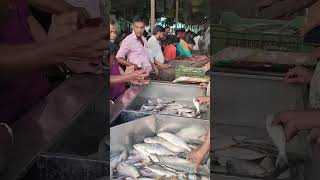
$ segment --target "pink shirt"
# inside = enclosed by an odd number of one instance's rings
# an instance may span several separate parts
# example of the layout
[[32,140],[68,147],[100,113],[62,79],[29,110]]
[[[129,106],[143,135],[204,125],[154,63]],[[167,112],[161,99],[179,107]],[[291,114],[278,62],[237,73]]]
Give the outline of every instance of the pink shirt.
[[137,65],[139,67],[143,67],[147,68],[148,72],[152,71],[152,67],[150,63],[150,53],[149,55],[146,45],[147,47],[147,41],[143,36],[142,39],[145,45],[142,45],[142,44],[134,33],[135,32],[133,32],[125,38],[122,42],[119,50],[116,56],[116,58],[124,58],[128,60],[130,62]]

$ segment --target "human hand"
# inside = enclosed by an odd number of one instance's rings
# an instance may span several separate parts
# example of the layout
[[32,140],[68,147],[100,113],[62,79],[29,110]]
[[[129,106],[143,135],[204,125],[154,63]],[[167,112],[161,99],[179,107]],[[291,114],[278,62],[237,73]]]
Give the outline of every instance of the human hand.
[[78,29],[77,26],[78,19],[77,14],[76,12],[71,12],[67,13],[59,15],[52,15],[52,17],[51,24],[49,29],[48,34],[49,39],[56,39],[72,33],[73,32],[74,32]]
[[207,83],[201,83],[200,85],[200,89],[202,89],[206,90],[208,85]]
[[99,27],[97,28],[84,28],[73,33],[62,37],[57,39],[53,44],[58,50],[55,55],[58,58],[62,58],[67,60],[82,61],[94,61],[101,60],[104,54],[104,52],[107,48],[107,42],[106,38],[108,35],[105,28]]
[[308,69],[301,66],[297,66],[294,68],[289,70],[285,77],[285,81],[289,83],[299,83],[306,84],[311,82],[313,74],[313,72]]
[[205,104],[209,105],[210,103],[210,97],[208,96],[200,96],[196,98],[196,101],[198,101],[200,105]]
[[68,61],[69,62],[65,62],[65,64],[72,72],[77,74],[88,73],[99,75],[104,73],[102,63],[98,61],[99,62],[91,62]]
[[285,132],[287,141],[291,140],[300,130],[308,130],[313,128],[318,127],[317,120],[318,116],[317,112],[305,112],[289,111],[285,111],[287,112],[282,112],[277,115],[274,119],[272,123],[272,125],[276,125],[283,124],[285,128]]
[[315,128],[311,130],[307,138],[309,142],[313,144],[318,144],[319,146],[320,142],[320,130],[319,128]]
[[128,73],[129,80],[135,82],[140,82],[144,80],[144,78],[148,77],[147,70],[145,69],[141,70],[134,71],[130,73]]
[[198,172],[199,167],[201,163],[205,157],[206,155],[206,151],[204,151],[201,147],[197,149],[192,149],[191,153],[190,154],[187,158],[187,160],[191,161],[195,163],[195,167],[194,168],[195,172]]

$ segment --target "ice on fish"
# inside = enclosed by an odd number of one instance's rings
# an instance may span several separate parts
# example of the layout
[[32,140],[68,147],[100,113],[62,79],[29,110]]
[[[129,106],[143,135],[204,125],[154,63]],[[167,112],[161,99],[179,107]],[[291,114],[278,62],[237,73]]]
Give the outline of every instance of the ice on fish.
[[171,151],[175,153],[185,152],[184,148],[182,148],[171,143],[160,137],[154,136],[156,137],[149,137],[144,139],[145,144],[146,143],[150,143],[159,144],[165,147]]
[[274,120],[275,116],[273,115],[268,115],[266,119],[266,128],[269,135],[275,145],[278,149],[278,155],[276,161],[276,167],[283,166],[288,164],[288,161],[286,153],[286,139],[284,130],[282,126],[280,125],[272,126],[272,121]]
[[183,148],[189,151],[190,153],[191,151],[191,150],[187,143],[182,139],[179,137],[175,135],[170,133],[162,132],[163,133],[158,133],[157,136],[162,138],[169,142],[170,142],[170,143]]
[[121,175],[134,178],[138,178],[140,175],[138,171],[134,166],[124,162],[123,162],[119,164],[116,169],[118,174]]

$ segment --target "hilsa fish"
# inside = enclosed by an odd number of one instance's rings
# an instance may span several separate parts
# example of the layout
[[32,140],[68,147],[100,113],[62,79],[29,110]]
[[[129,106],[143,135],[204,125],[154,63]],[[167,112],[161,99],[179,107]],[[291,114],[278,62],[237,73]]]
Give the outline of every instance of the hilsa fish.
[[171,143],[175,145],[183,148],[190,152],[191,152],[191,149],[183,139],[175,135],[170,133],[163,132],[158,134],[157,135],[157,136],[162,138]]
[[278,125],[274,126],[272,125],[272,121],[273,121],[275,117],[272,113],[272,115],[268,115],[266,119],[266,128],[269,135],[275,145],[278,149],[278,155],[276,161],[276,167],[283,166],[288,164],[288,161],[286,153],[286,138],[284,130],[282,126],[283,125]]

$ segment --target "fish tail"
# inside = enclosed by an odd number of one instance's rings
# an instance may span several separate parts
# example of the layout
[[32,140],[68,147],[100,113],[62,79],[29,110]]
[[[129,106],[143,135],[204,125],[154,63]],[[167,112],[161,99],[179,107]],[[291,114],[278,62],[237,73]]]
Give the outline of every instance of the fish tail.
[[279,153],[276,160],[276,167],[283,166],[283,165],[287,165],[288,164],[288,160],[286,154],[284,153]]

